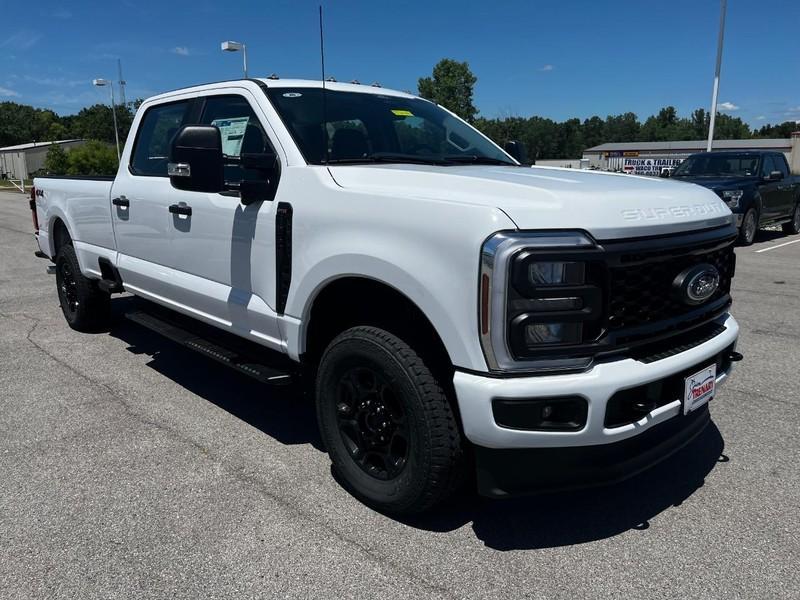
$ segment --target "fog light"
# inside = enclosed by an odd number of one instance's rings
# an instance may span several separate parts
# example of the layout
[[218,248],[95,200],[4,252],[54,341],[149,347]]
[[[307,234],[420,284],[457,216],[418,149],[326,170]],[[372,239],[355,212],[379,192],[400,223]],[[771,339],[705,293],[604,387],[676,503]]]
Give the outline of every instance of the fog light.
[[492,402],[493,415],[498,426],[510,429],[529,430],[559,430],[572,431],[581,429],[586,425],[588,410],[588,403],[583,397],[577,396],[562,396],[564,397],[519,399],[495,398]]
[[541,344],[568,343],[580,343],[582,336],[582,323],[536,323],[525,325],[525,343],[529,346],[533,346]]

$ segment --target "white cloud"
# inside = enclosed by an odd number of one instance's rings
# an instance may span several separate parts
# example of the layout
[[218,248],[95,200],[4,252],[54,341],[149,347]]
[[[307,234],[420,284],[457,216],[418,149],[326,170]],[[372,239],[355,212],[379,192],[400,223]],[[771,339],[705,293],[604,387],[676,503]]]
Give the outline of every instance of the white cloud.
[[55,19],[60,19],[64,20],[71,19],[73,15],[68,9],[62,8],[56,8],[45,15]]
[[171,52],[181,56],[189,56],[190,52],[188,48],[189,47],[181,46],[177,46],[172,49]]
[[18,97],[21,95],[15,91],[7,88],[1,87],[0,88],[0,97]]
[[718,105],[718,110],[721,111],[730,112],[734,111],[739,110],[740,107],[731,102],[723,102]]
[[74,87],[84,85],[90,85],[90,79],[69,79],[62,77],[58,77],[54,78],[50,77],[41,77],[28,75],[24,75],[24,80],[42,86],[67,87]]
[[767,118],[763,115],[760,115],[756,117],[756,120],[764,120]]
[[545,64],[538,70],[542,72],[547,72],[552,71],[555,69],[554,65],[550,64]]
[[800,114],[800,105],[798,105],[798,106],[790,108],[785,112],[786,116],[793,116],[799,114]]
[[19,50],[27,50],[36,44],[42,36],[41,34],[37,34],[26,30],[22,30],[4,39],[0,44],[0,48],[7,47],[13,48]]

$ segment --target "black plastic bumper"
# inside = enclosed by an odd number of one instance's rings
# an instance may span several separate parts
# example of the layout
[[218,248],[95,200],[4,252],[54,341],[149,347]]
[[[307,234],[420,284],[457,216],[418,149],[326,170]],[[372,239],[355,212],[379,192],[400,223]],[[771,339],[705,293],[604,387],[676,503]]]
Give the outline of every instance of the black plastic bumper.
[[633,476],[663,460],[689,443],[700,434],[710,421],[709,410],[707,406],[687,415],[680,414],[631,438],[611,444],[576,447],[520,449],[492,449],[475,446],[478,492],[484,496],[498,498],[528,494],[598,486],[618,482]]

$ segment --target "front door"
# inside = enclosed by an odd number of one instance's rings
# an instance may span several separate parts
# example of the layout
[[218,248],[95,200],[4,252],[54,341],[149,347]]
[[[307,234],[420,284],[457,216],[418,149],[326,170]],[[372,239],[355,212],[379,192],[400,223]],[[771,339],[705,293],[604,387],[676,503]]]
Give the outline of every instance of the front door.
[[767,154],[762,158],[761,175],[761,180],[759,184],[759,195],[761,196],[762,206],[761,220],[772,220],[781,216],[783,200],[782,181],[778,180],[767,180],[768,176],[774,171],[779,170],[774,161],[772,155]]
[[[276,349],[283,349],[274,304],[275,290],[275,210],[278,202],[264,201],[245,206],[240,203],[238,192],[232,191],[220,193],[182,192],[185,206],[191,208],[191,214],[170,214],[170,243],[169,264],[180,281],[178,302],[197,310],[224,327]],[[264,124],[266,120],[249,92],[239,89],[235,94],[223,93],[203,97],[199,123],[218,126],[222,134],[223,154],[237,158],[243,153],[273,152]],[[239,165],[225,167],[226,183],[235,188],[246,173]]]

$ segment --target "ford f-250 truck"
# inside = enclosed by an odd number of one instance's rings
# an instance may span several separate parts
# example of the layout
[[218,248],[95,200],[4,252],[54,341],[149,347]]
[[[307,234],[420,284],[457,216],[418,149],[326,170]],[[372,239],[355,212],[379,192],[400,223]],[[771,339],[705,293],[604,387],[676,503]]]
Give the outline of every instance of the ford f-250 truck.
[[114,179],[37,178],[31,203],[40,255],[53,260],[59,300],[69,326],[80,331],[108,327],[110,294],[124,291],[145,299],[129,318],[272,385],[302,376],[313,390],[321,435],[340,480],[357,498],[393,514],[419,512],[439,503],[475,473],[479,492],[492,497],[605,483],[637,473],[691,441],[709,422],[708,402],[731,371],[739,327],[729,312],[736,232],[730,210],[718,196],[701,186],[680,186],[666,180],[551,168],[524,168],[512,156],[444,108],[412,95],[372,86],[295,80],[249,79],[188,88],[149,98],[138,110]]
[[782,152],[759,151],[717,151],[691,155],[670,175],[677,180],[701,185],[710,189],[719,195],[734,213],[739,231],[739,240],[742,245],[751,245],[759,228],[767,224],[780,223],[785,234],[800,234],[800,177],[791,175],[786,157]]

